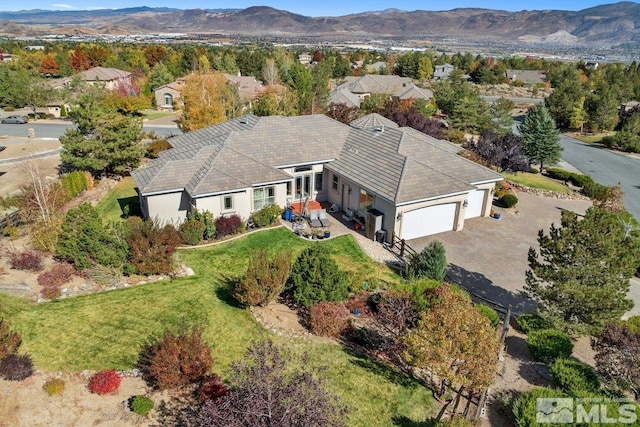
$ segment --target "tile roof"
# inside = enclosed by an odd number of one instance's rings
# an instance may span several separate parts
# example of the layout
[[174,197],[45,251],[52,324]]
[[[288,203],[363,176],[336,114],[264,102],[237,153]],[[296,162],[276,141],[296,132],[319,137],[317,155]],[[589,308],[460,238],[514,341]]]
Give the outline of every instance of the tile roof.
[[280,169],[297,165],[326,162],[326,168],[339,174],[368,190],[396,204],[401,204],[466,192],[474,189],[473,184],[501,180],[501,175],[456,155],[460,148],[449,142],[436,139],[410,128],[398,128],[394,122],[376,114],[371,114],[353,122],[350,127],[322,115],[287,117],[276,116],[260,117],[249,115],[168,139],[173,148],[165,151],[147,165],[131,172],[142,194],[185,190],[193,197],[236,190],[266,183],[290,180],[292,177]]
[[130,72],[114,68],[96,67],[78,73],[78,76],[82,77],[85,81],[108,81],[120,79],[125,78],[130,76],[132,74]]

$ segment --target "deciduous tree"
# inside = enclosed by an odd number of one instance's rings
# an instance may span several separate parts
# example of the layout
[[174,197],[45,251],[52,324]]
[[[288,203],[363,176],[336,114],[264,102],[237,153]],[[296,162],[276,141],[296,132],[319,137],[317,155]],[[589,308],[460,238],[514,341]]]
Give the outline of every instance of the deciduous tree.
[[482,390],[492,383],[496,373],[496,365],[498,358],[499,340],[495,330],[491,326],[488,319],[474,308],[469,298],[464,293],[453,291],[446,283],[427,292],[432,298],[432,306],[422,313],[417,325],[404,337],[405,351],[403,356],[407,363],[413,366],[433,371],[442,381],[471,390]]
[[562,213],[561,227],[556,227],[553,223],[547,235],[541,229],[538,234],[539,252],[530,247],[528,257],[530,270],[526,272],[525,292],[540,303],[540,306],[550,318],[558,320],[570,328],[580,331],[588,331],[599,330],[608,323],[618,319],[634,305],[626,296],[629,289],[629,280],[637,269],[640,256],[640,243],[636,237],[626,232],[616,215],[597,207],[591,207],[581,220],[575,213],[566,211]]

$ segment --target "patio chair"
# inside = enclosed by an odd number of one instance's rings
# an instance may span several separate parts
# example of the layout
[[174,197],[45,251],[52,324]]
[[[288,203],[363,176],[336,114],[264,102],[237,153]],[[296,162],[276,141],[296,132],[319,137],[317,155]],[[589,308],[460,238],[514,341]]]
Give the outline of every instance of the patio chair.
[[330,223],[327,213],[326,209],[321,209],[318,215],[318,218],[321,223],[323,227],[328,227]]
[[309,217],[311,225],[314,228],[318,227],[322,227],[322,223],[319,219],[319,211],[317,210],[311,210],[310,213]]

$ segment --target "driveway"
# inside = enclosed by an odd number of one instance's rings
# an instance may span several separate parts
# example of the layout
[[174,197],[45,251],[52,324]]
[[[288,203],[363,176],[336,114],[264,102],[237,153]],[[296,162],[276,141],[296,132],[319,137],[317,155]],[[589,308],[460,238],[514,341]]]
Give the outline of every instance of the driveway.
[[432,241],[439,240],[444,243],[449,266],[447,275],[449,281],[459,284],[473,292],[504,306],[512,305],[513,313],[529,312],[536,304],[520,295],[525,283],[525,273],[528,268],[527,256],[530,246],[538,249],[537,236],[539,230],[548,231],[552,223],[559,225],[562,210],[570,210],[583,215],[592,202],[583,200],[564,200],[539,197],[520,192],[516,211],[493,206],[494,210],[502,215],[500,220],[489,218],[478,218],[465,221],[465,228],[457,232],[448,232],[409,241],[408,244],[418,252]]

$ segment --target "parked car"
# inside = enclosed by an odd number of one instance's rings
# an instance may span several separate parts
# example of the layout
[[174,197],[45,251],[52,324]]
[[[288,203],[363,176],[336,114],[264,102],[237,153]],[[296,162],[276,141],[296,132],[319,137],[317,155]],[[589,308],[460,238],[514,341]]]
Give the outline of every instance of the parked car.
[[28,121],[27,117],[19,115],[12,115],[3,119],[1,123],[4,124],[24,124],[28,122]]

